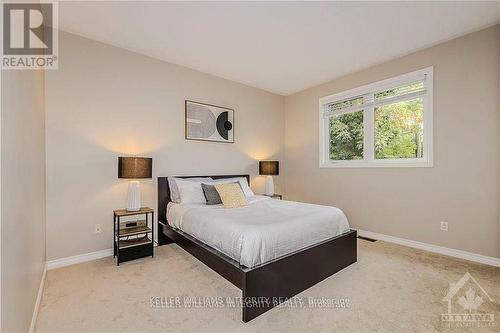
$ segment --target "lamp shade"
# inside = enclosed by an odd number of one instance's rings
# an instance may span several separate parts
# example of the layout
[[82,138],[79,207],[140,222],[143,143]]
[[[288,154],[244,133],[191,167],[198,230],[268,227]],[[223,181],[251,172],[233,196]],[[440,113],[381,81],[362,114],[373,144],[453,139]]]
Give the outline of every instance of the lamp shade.
[[279,175],[279,162],[277,161],[259,161],[259,174],[262,175]]
[[152,158],[140,157],[118,157],[118,178],[138,179],[143,178],[152,178]]

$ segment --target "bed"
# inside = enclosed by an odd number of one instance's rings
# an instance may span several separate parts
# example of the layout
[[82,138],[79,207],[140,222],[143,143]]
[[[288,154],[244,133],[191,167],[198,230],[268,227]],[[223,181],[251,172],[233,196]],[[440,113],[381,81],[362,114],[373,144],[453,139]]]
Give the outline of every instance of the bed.
[[[356,238],[356,231],[350,230],[344,214],[338,208],[277,200],[262,196],[250,197],[248,207],[233,209],[226,209],[220,206],[177,204],[171,202],[167,177],[158,177],[158,245],[176,243],[239,288],[243,297],[242,320],[246,322],[269,310],[280,302],[299,293],[353,263],[357,261]],[[205,176],[217,179],[245,177],[249,183],[249,175]]]

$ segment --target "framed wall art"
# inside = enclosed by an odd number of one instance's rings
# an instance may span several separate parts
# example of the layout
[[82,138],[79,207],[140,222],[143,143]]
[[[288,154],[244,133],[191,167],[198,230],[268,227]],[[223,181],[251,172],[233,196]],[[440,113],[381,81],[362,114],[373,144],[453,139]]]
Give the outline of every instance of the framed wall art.
[[190,140],[211,141],[215,142],[234,143],[234,109],[207,104],[186,100],[185,103],[185,139]]

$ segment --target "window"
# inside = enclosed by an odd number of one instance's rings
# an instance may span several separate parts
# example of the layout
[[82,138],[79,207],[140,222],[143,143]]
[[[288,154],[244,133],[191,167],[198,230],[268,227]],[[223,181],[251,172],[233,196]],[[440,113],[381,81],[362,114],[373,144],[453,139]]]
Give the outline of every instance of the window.
[[346,167],[387,166],[432,167],[432,116],[433,67],[424,69],[326,97],[320,98],[320,167]]

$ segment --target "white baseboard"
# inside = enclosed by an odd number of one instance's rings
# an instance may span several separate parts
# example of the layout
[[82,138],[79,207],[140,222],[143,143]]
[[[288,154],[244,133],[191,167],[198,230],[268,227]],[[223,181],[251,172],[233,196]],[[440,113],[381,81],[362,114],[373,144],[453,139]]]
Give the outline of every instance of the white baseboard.
[[[441,254],[497,267],[500,267],[500,259],[498,258],[482,255],[465,251],[454,249],[406,239],[358,229],[356,229],[359,236],[365,237],[388,242]],[[113,255],[113,249],[109,249],[63,258],[52,260],[47,262],[47,270],[58,268],[71,265],[99,259]]]
[[500,267],[500,259],[498,258],[482,255],[465,251],[454,249],[444,247],[421,242],[396,237],[377,233],[363,230],[357,229],[359,236],[365,237],[388,242],[424,250],[449,256],[498,267]]
[[107,249],[89,253],[68,257],[52,260],[47,262],[47,269],[49,270],[62,267],[94,260],[104,258],[113,255],[113,248]]
[[37,296],[35,304],[33,311],[32,318],[29,330],[29,333],[30,333],[34,332],[40,305],[43,293],[44,286],[46,275],[47,269],[47,265],[45,264]]

